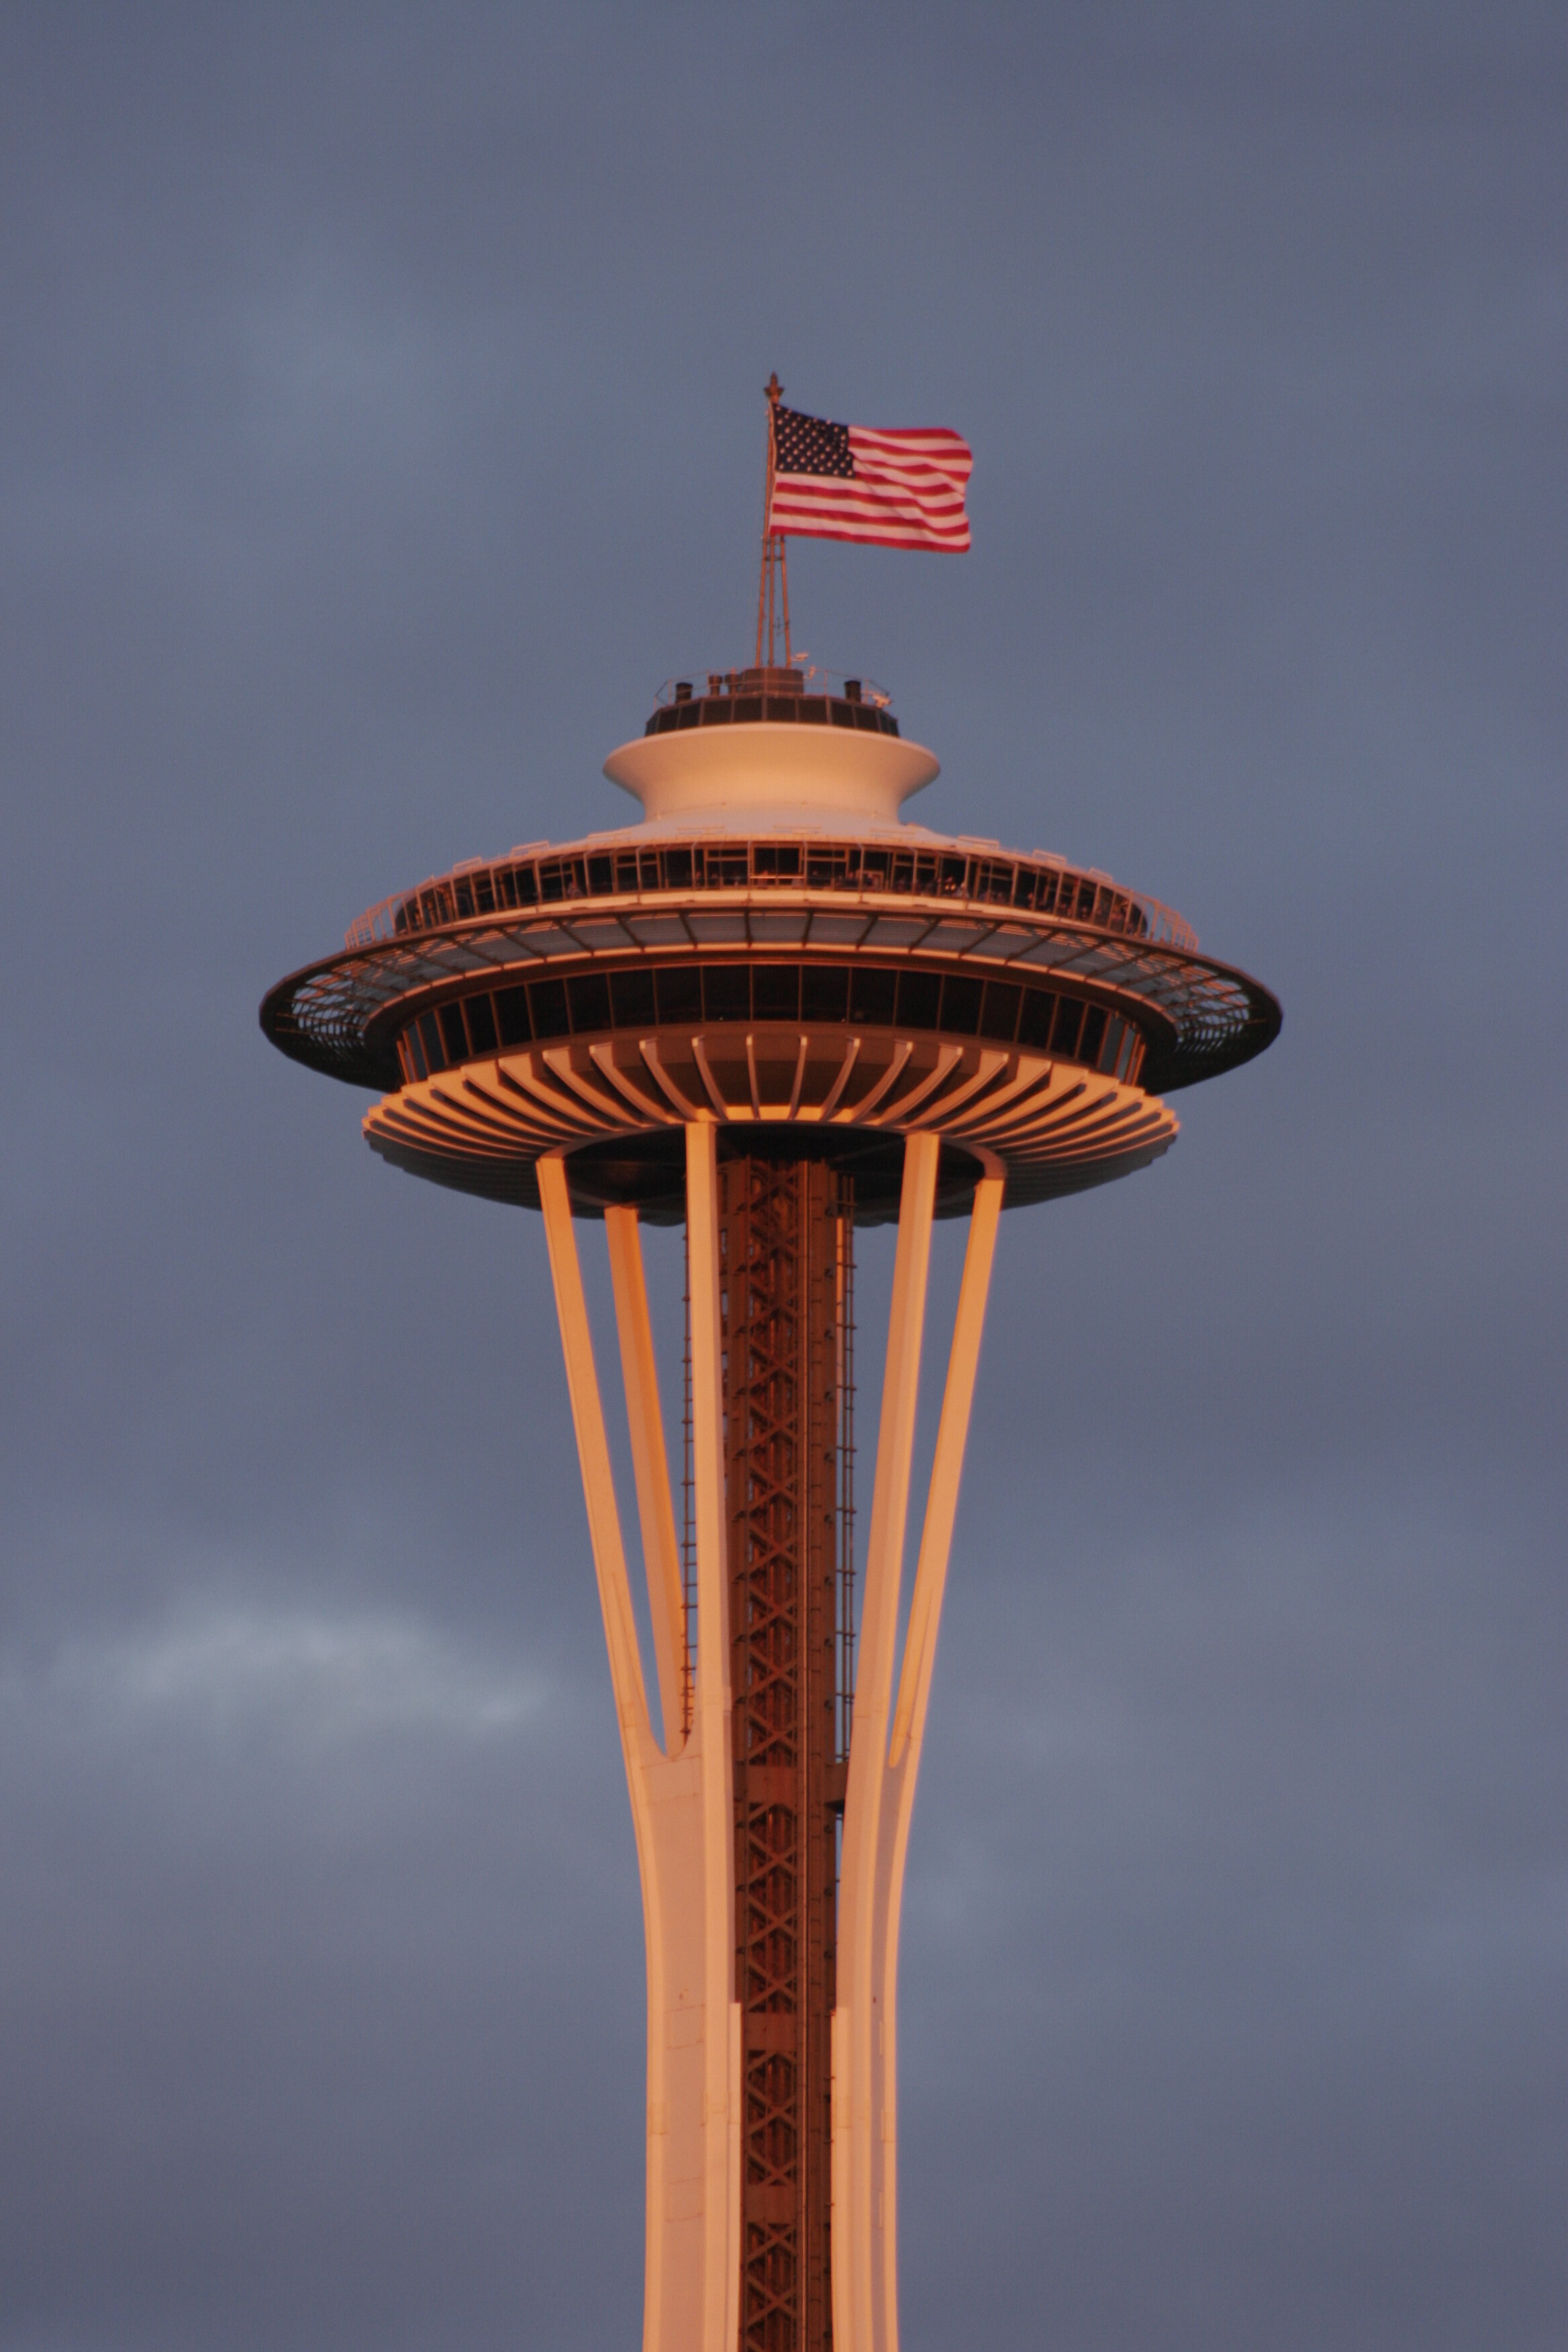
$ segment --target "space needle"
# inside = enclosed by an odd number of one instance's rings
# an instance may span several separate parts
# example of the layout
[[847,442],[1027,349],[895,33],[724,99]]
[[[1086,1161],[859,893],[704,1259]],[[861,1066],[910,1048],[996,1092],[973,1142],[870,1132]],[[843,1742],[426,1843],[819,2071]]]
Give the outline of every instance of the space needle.
[[[789,412],[769,384],[768,483],[754,659],[664,688],[640,736],[611,751],[605,772],[640,803],[640,822],[578,840],[473,859],[384,902],[351,926],[343,950],[278,983],[260,1011],[265,1034],[296,1061],[376,1094],[363,1131],[384,1160],[436,1183],[542,1213],[639,1863],[647,1961],[645,2352],[897,2352],[897,1978],[906,1855],[999,1215],[1146,1169],[1177,1136],[1168,1096],[1256,1056],[1278,1034],[1279,1007],[1258,982],[1201,952],[1190,927],[1154,899],[1053,856],[926,830],[903,814],[939,768],[868,681],[809,669],[789,645],[786,538],[802,534],[959,551],[969,454],[954,434],[875,433]],[[582,1220],[605,1223],[654,1656],[645,1674],[576,1236]],[[900,1645],[931,1229],[936,1217],[968,1218],[967,1247]],[[868,1513],[858,1507],[855,1265],[856,1230],[896,1219],[897,1237]],[[687,1326],[679,1431],[665,1423],[640,1234],[647,1223],[685,1227]]]

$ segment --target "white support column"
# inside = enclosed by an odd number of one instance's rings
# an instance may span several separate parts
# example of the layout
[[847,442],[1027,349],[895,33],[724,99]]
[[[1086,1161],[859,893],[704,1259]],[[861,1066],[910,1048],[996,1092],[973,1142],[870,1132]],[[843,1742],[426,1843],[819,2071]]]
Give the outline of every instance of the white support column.
[[882,2171],[882,2344],[895,2352],[898,2340],[897,2215],[897,1989],[901,1904],[910,1822],[1003,1194],[1003,1180],[987,1177],[976,1188],[901,1665],[888,1768],[889,1799],[883,1809],[879,1862],[876,1937],[881,1996],[884,2128],[880,2150]]
[[897,2352],[896,2003],[899,1927],[908,1836],[1003,1189],[1000,1179],[984,1179],[977,1187],[890,1738],[889,1717],[937,1153],[935,1137],[908,1139],[872,1519],[867,1556],[861,1658],[856,1690],[839,1902],[839,2006],[834,2018],[834,2304],[836,2352]]
[[[716,1128],[703,1120],[686,1127],[688,1223],[691,1269],[693,1444],[697,1514],[697,1650],[691,1730],[678,1756],[666,1755],[652,1735],[563,1160],[553,1154],[536,1163],[642,1878],[648,1978],[647,2224],[644,2352],[735,2352],[741,2282],[742,2016],[733,1981],[733,1822]],[[896,1998],[900,1914],[909,1830],[1002,1194],[999,1179],[977,1187],[901,1670],[895,1653],[939,1145],[934,1135],[908,1138],[864,1591],[839,1899],[838,2002],[833,2020],[833,2296],[836,2352],[897,2352],[896,2201]],[[661,1603],[671,1654],[680,1582],[637,1229],[631,1212],[611,1212],[611,1259],[656,1627]],[[660,1652],[667,1722],[680,1717]]]
[[881,2326],[880,2234],[886,2217],[880,2207],[884,2019],[877,1965],[878,1863],[887,1789],[887,1745],[939,1145],[933,1133],[907,1136],[871,1517],[868,1540],[847,1780],[838,1906],[837,2003],[834,2030],[832,2242],[835,2352],[892,2352]]
[[575,1240],[564,1164],[558,1155],[547,1155],[536,1164],[573,1417],[577,1442],[613,1685],[636,1811],[638,1801],[637,1769],[652,1740],[606,1433]]
[[712,2253],[705,2273],[701,2352],[731,2352],[738,2336],[741,2210],[740,2158],[740,2011],[733,1989],[734,1885],[730,1666],[716,1128],[705,1120],[686,1125],[687,1208],[691,1323],[691,1366],[698,1601],[696,1724],[704,1760],[702,1793],[703,1938],[706,2009],[704,2044],[705,2193]]
[[971,1414],[1004,1187],[1001,1178],[985,1178],[976,1187],[900,1679],[889,1761],[897,1769],[920,1754]]
[[658,1682],[665,1752],[673,1757],[683,1744],[688,1663],[684,1597],[637,1213],[634,1207],[609,1206],[605,1214]]
[[[704,1195],[701,1149],[693,1196],[694,1311],[698,1302],[698,1229],[706,1233],[702,1333],[694,1326],[699,1496],[700,1633],[696,1709],[691,1733],[677,1758],[665,1756],[651,1731],[564,1164],[555,1154],[536,1164],[639,1859],[647,1959],[647,2155],[644,2352],[734,2352],[739,2270],[738,2011],[731,1999],[732,1875],[727,1673],[714,1154],[708,1128]],[[639,1405],[628,1376],[635,1451]],[[618,1295],[629,1276],[623,1229]],[[636,1340],[636,1298],[621,1329]],[[642,1440],[652,1452],[644,1395]]]

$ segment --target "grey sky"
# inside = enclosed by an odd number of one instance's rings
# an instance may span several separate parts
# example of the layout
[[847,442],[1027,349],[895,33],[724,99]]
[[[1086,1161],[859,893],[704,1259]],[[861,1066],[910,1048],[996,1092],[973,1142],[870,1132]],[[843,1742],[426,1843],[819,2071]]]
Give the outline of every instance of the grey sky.
[[823,662],[879,677],[945,770],[917,811],[930,824],[1056,849],[1165,898],[1283,999],[1284,1035],[1259,1065],[1179,1099],[1184,1137],[1150,1173],[1005,1222],[911,1859],[900,2055],[906,2352],[970,2344],[1069,2352],[1553,2352],[1564,2328],[1561,945],[1564,489],[1563,26],[1544,6],[72,8],[0,11],[0,667],[6,847],[0,1660],[0,2344],[5,2352],[394,2352],[634,2344],[641,2299],[641,1940],[634,1858],[538,1222],[395,1177],[359,1141],[360,1097],[282,1062],[255,1026],[263,987],[334,944],[362,906],[459,857],[630,818],[599,762],[640,726],[661,678],[742,657],[754,583],[766,373],[817,414],[961,428],[974,445],[973,554],[960,562],[801,545],[791,562],[797,637]]

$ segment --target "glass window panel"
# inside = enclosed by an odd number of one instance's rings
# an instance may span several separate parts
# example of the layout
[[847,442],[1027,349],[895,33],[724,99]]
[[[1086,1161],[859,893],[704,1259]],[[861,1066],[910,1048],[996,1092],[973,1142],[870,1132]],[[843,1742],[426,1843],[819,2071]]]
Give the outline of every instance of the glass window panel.
[[1048,1051],[1052,1023],[1057,1001],[1054,992],[1032,988],[1025,991],[1018,1033],[1018,1043]]
[[492,1004],[489,994],[480,994],[468,998],[466,1003],[470,1045],[476,1054],[488,1054],[495,1052],[498,1040]]
[[802,1018],[808,1021],[832,1022],[845,1020],[847,1009],[848,974],[844,968],[808,966],[803,970],[802,991]]
[[942,1027],[955,1034],[972,1035],[977,1032],[982,1001],[983,984],[979,979],[963,975],[950,975],[943,982]]
[[565,986],[560,980],[547,979],[530,983],[529,993],[533,1033],[536,1038],[545,1040],[562,1037],[569,1034]]
[[898,1025],[930,1030],[937,1029],[940,1020],[941,974],[922,971],[906,971],[899,975],[897,1006]]
[[1079,1047],[1079,1058],[1091,1066],[1098,1066],[1100,1049],[1103,1042],[1107,1017],[1106,1009],[1100,1005],[1091,1005],[1087,1009]]
[[751,1017],[750,994],[750,968],[745,965],[712,965],[702,974],[705,1017],[713,1022],[745,1022]]
[[601,973],[591,973],[572,979],[566,983],[568,1003],[574,1031],[579,1034],[605,1030],[611,1025],[609,990],[606,977]]
[[759,964],[753,970],[752,991],[755,1017],[759,1020],[784,1020],[792,1022],[799,1018],[800,967],[793,965]]
[[676,966],[658,971],[655,975],[658,1010],[660,1023],[680,1024],[700,1022],[702,1016],[700,972],[692,966]]
[[424,1047],[428,1069],[433,1074],[446,1068],[446,1055],[434,1013],[427,1012],[419,1015],[416,1025]]
[[1052,1036],[1052,1050],[1057,1055],[1068,1059],[1077,1059],[1077,1043],[1083,1010],[1082,1001],[1068,997],[1058,999],[1057,1015]]
[[1011,1043],[1016,1033],[1022,991],[1016,984],[995,982],[986,983],[981,1023],[981,1034],[994,1041]]
[[582,952],[580,942],[565,930],[553,925],[532,925],[523,936],[523,945],[542,959],[554,956],[577,956]]
[[952,919],[934,924],[922,943],[931,951],[953,952],[969,948],[985,937],[992,927],[988,924]]
[[656,1024],[657,1016],[653,974],[646,970],[633,970],[614,974],[609,981],[615,1024],[617,1027],[651,1027]]
[[456,1003],[449,1003],[439,1008],[438,1018],[447,1063],[450,1066],[459,1063],[467,1057],[468,1046],[461,1005]]
[[879,1026],[891,1026],[894,1021],[897,975],[889,971],[858,966],[852,973],[850,995],[850,1020]]
[[495,1001],[501,1040],[509,1045],[526,1045],[531,1038],[526,988],[520,985],[497,992]]
[[783,913],[752,913],[749,919],[752,938],[754,942],[787,941],[795,944],[803,940],[810,918],[805,911]]

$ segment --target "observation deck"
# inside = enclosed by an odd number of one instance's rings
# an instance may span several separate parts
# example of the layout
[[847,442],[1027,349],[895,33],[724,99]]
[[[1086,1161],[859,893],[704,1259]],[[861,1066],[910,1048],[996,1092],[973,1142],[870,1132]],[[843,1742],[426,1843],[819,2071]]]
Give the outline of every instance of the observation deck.
[[1173,1141],[1177,1123],[1162,1097],[1250,1059],[1279,1032],[1279,1005],[1255,980],[1201,953],[1191,928],[1157,901],[1052,856],[935,833],[902,819],[901,805],[939,772],[934,755],[901,736],[885,695],[851,678],[818,694],[796,669],[710,673],[704,694],[677,680],[637,738],[611,754],[605,772],[642,802],[643,822],[562,846],[538,844],[465,864],[382,902],[351,926],[343,950],[279,983],[260,1010],[265,1034],[298,1061],[383,1095],[364,1121],[368,1141],[389,1161],[456,1188],[537,1206],[534,1164],[542,1151],[568,1150],[574,1205],[587,1214],[626,1202],[655,1220],[682,1214],[681,1128],[710,1118],[754,1151],[825,1160],[853,1178],[859,1222],[893,1213],[904,1135],[926,1129],[942,1137],[939,1213],[965,1212],[979,1174],[1005,1174],[1009,1205],[1099,1183],[1147,1163]]

